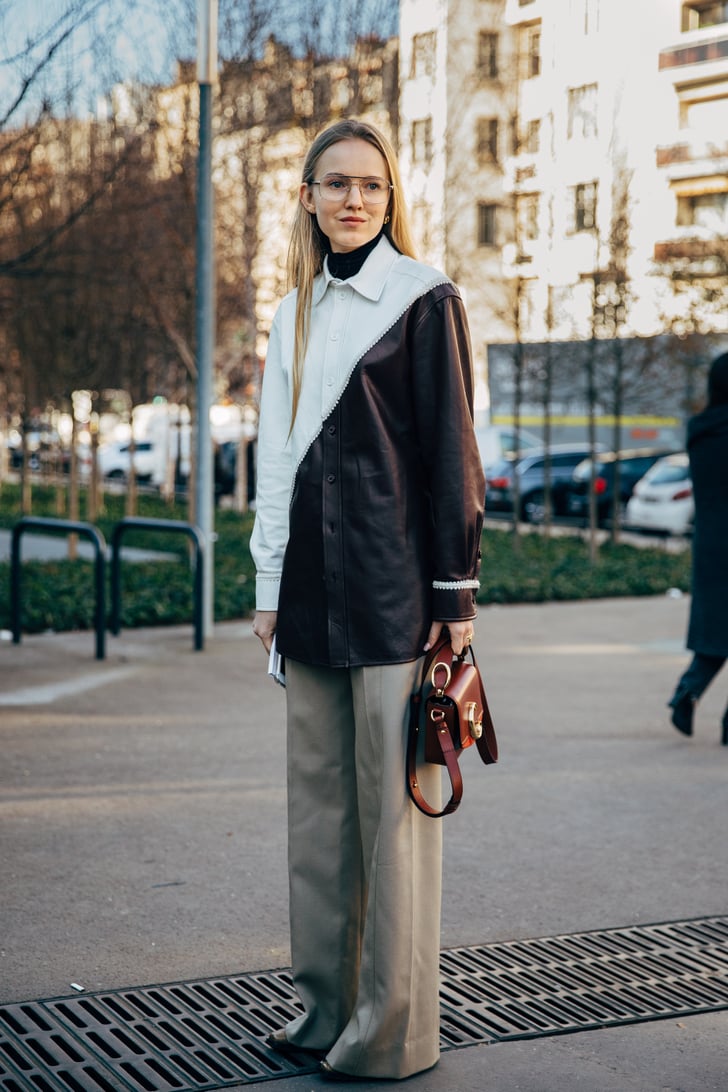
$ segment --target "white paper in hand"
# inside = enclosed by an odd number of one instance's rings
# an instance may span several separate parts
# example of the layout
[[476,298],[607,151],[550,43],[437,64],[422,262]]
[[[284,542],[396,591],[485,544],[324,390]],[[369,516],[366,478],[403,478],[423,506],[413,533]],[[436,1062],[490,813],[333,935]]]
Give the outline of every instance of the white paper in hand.
[[268,673],[276,682],[285,687],[286,683],[285,676],[285,659],[277,652],[276,639],[274,634],[269,656]]

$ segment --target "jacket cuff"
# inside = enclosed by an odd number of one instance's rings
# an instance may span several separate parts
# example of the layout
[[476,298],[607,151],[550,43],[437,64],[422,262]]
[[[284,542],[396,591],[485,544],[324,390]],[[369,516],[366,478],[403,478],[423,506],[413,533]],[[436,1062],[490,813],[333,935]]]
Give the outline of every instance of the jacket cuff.
[[467,620],[476,617],[475,595],[480,585],[478,580],[467,580],[447,582],[434,580],[432,601],[433,607],[433,619],[444,622]]
[[260,611],[277,611],[281,578],[279,574],[259,574],[256,575],[256,609]]

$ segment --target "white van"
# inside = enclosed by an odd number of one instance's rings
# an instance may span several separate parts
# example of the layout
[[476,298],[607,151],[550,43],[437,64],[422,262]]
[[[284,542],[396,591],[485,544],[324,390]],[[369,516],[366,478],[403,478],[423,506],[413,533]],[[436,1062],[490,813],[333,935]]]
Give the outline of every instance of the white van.
[[[516,445],[516,435],[513,426],[488,425],[475,429],[476,436],[484,469],[488,469],[505,458],[514,457]],[[519,445],[520,453],[524,455],[530,448],[542,447],[542,440],[534,434],[520,428],[519,433]]]

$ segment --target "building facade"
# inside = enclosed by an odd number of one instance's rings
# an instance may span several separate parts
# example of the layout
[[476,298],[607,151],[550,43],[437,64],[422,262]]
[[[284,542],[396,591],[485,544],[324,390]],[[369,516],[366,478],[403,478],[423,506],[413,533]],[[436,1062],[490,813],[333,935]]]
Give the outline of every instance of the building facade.
[[[450,275],[463,290],[470,318],[476,370],[476,408],[480,422],[490,415],[510,416],[521,383],[523,424],[530,428],[545,416],[542,376],[558,360],[551,414],[584,417],[583,356],[591,351],[598,377],[625,365],[640,381],[628,383],[627,404],[635,417],[674,413],[698,391],[689,376],[714,343],[693,350],[695,338],[728,334],[728,1],[710,0],[401,0],[398,37],[360,40],[346,58],[311,58],[271,39],[260,58],[221,66],[213,145],[217,232],[219,393],[249,387],[246,376],[257,376],[273,314],[285,290],[285,257],[305,151],[314,133],[340,116],[364,116],[386,131],[398,149],[418,254]],[[98,153],[102,136],[110,149],[137,141],[154,184],[176,178],[187,197],[197,136],[197,91],[193,65],[183,63],[172,87],[117,89],[109,117],[72,129],[83,136],[66,155],[76,164]],[[159,302],[170,359],[192,362],[191,337],[172,319],[178,296]],[[51,170],[60,139],[52,134],[38,139]],[[602,418],[614,413],[613,387],[596,393]],[[179,225],[183,260],[189,264],[190,210]],[[664,382],[664,361],[673,362],[674,382]],[[665,406],[650,405],[658,389]],[[68,196],[71,184],[54,187]]]
[[[523,403],[533,425],[544,411],[529,404],[529,376],[542,374],[545,355],[567,358],[566,345],[627,342],[627,372],[640,373],[631,400],[648,415],[650,380],[673,343],[644,341],[666,333],[726,332],[726,237],[728,230],[728,4],[694,0],[456,0],[402,0],[400,40],[400,134],[402,158],[419,246],[461,285],[468,301],[479,381],[478,409],[485,410],[492,395],[502,417],[513,394],[513,363],[533,362],[520,378],[527,384]],[[574,395],[574,370],[563,376],[572,417],[583,416],[585,394]],[[608,417],[610,393],[598,394],[597,413]],[[611,370],[606,344],[600,344],[600,374]],[[629,356],[639,339],[640,358]]]

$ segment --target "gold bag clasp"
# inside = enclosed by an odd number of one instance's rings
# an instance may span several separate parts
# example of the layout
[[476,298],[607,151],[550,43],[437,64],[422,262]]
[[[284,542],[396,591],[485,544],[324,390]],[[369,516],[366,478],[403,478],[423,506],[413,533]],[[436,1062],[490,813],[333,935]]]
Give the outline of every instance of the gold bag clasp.
[[478,740],[482,735],[482,717],[476,720],[476,714],[477,704],[474,702],[466,702],[466,717],[470,737],[474,740]]

